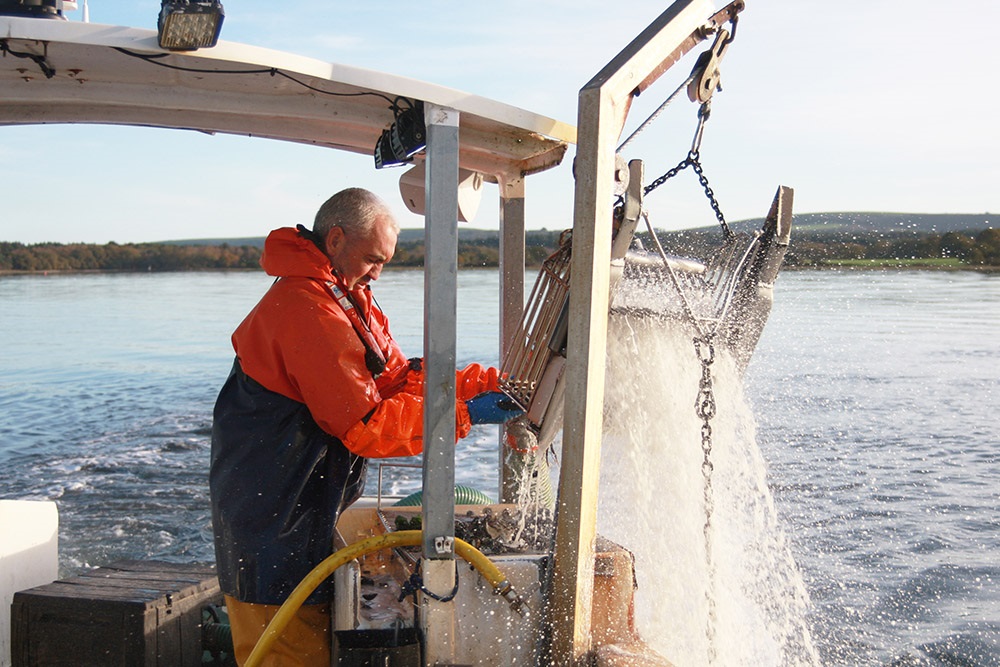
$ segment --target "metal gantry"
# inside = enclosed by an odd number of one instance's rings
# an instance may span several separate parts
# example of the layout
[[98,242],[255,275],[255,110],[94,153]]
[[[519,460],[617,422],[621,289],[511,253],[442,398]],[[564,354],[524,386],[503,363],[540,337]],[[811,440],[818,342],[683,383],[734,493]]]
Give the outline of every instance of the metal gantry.
[[575,664],[590,651],[591,602],[596,529],[609,297],[612,223],[608,207],[613,198],[616,144],[620,137],[633,96],[648,87],[684,55],[742,9],[743,2],[739,0],[714,15],[710,0],[678,0],[581,89],[579,96],[572,264],[573,286],[570,293],[563,445],[559,484],[556,534],[549,621],[552,628],[551,658],[555,664]]

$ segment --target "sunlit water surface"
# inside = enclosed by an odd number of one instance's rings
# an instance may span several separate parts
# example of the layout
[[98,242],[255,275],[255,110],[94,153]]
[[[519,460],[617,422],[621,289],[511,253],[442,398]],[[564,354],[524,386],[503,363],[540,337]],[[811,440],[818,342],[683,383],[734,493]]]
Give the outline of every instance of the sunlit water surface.
[[[963,272],[786,272],[777,280],[775,308],[742,387],[723,359],[717,364],[713,539],[714,576],[708,578],[705,553],[701,440],[693,410],[700,370],[687,334],[660,336],[632,323],[612,323],[611,367],[623,375],[609,384],[603,485],[626,482],[634,495],[602,494],[601,532],[636,550],[639,567],[638,623],[656,632],[649,640],[681,665],[703,664],[707,645],[705,588],[714,590],[719,664],[930,665],[1000,665],[1000,468],[997,451],[1000,428],[1000,277]],[[212,403],[233,359],[228,335],[271,282],[266,276],[256,272],[0,277],[0,498],[53,499],[59,506],[61,567],[64,575],[123,557],[181,561],[213,559],[206,480]],[[460,275],[458,362],[497,362],[497,286],[493,271],[463,271]],[[421,354],[423,286],[420,271],[390,271],[376,284],[376,294],[392,319],[394,334],[408,354]],[[460,445],[457,481],[496,495],[496,431],[482,426]],[[419,471],[393,467],[385,472],[384,492],[408,493],[419,488]],[[636,535],[649,536],[656,548],[635,547]]]

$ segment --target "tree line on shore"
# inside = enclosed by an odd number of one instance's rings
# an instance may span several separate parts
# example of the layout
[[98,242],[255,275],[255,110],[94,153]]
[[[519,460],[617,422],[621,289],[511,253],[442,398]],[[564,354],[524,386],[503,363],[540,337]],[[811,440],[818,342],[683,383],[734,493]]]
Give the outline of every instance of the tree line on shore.
[[799,243],[791,244],[787,261],[798,266],[811,266],[851,261],[867,261],[889,263],[896,261],[918,263],[922,260],[941,262],[955,266],[982,267],[1000,267],[1000,229],[987,229],[976,232],[947,232],[943,234],[908,234],[904,233],[871,235],[843,234],[826,237],[819,235],[812,239],[806,237]]
[[[226,243],[160,243],[120,244],[112,242],[104,245],[76,243],[69,244],[51,243],[27,244],[15,242],[0,242],[0,271],[9,272],[90,271],[119,271],[142,272],[241,269],[259,269],[263,243],[230,244]],[[458,261],[461,268],[498,266],[498,238],[492,237],[458,242]],[[559,232],[527,232],[526,262],[530,266],[537,266],[558,247]],[[422,241],[399,241],[391,267],[421,267],[424,260],[424,245]]]
[[[785,262],[787,266],[805,268],[844,265],[884,265],[901,264],[966,268],[1000,267],[1000,229],[987,229],[978,231],[937,233],[832,232],[795,232]],[[139,244],[73,244],[0,242],[0,272],[86,271],[126,271],[139,272],[238,269],[258,269],[261,253],[260,245],[147,243]],[[718,231],[665,232],[659,237],[671,254],[700,258],[720,242]],[[498,266],[499,242],[495,235],[458,242],[458,264],[463,268]],[[526,233],[526,264],[536,267],[558,247],[560,232],[543,230]],[[391,266],[414,267],[423,266],[424,248],[421,241],[400,241]]]
[[[797,233],[793,226],[790,245],[784,261],[786,267],[813,268],[848,266],[902,266],[981,269],[986,268],[1000,268],[1000,229],[987,229],[976,231],[951,231],[943,233],[917,232],[877,232],[808,230]],[[668,235],[665,244],[669,253],[682,256],[705,257],[719,244],[720,232],[688,231]]]

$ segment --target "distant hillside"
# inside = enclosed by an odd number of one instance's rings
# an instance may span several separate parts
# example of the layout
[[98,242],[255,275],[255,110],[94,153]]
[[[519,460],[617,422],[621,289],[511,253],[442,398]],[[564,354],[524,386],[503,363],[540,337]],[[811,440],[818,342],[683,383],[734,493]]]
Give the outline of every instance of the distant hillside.
[[263,248],[265,237],[242,237],[240,238],[218,238],[196,239],[169,240],[157,242],[162,244],[186,246],[216,246],[227,245],[233,247],[250,247]]
[[[993,270],[1000,266],[1000,216],[959,214],[921,214],[846,212],[795,215],[793,222],[790,247],[785,258],[785,266],[794,267],[848,266],[862,268],[892,267],[945,268],[977,268]],[[720,241],[719,227],[714,226],[657,235],[670,254],[700,258],[708,257]],[[732,223],[730,227],[738,233],[752,232],[762,228],[763,218]],[[650,242],[643,232],[636,235],[644,243]]]
[[[244,237],[240,238],[181,239],[161,241],[160,243],[175,245],[200,245],[215,246],[225,244],[231,246],[249,246],[263,248],[265,237]],[[459,229],[459,240],[471,243],[498,238],[498,232],[493,230],[474,229],[463,227]],[[398,238],[400,243],[418,243],[423,242],[425,234],[423,229],[406,228],[401,230]]]
[[[845,212],[795,214],[793,224],[793,236],[807,238],[813,234],[856,232],[940,234],[951,232],[974,232],[982,230],[1000,228],[1000,214],[933,214],[911,213]],[[179,245],[227,245],[231,247],[248,246],[263,248],[264,237],[244,237],[246,238],[168,240],[160,243]],[[498,231],[471,228],[460,226],[459,231],[459,241],[465,243],[495,242],[498,238]],[[405,228],[400,231],[399,240],[401,244],[423,243],[424,229]],[[735,231],[752,231],[760,228],[763,223],[763,217],[729,223]],[[551,236],[557,232],[536,232],[528,231],[528,241],[531,246],[535,234],[545,241],[540,244],[547,245]],[[700,228],[694,231],[703,231],[711,228]]]
[[[855,266],[860,267],[909,266],[924,268],[976,268],[989,271],[1000,269],[1000,228],[991,214],[966,215],[880,213],[844,213],[806,214],[796,216],[785,264],[791,267]],[[258,269],[264,241],[263,237],[219,239],[193,239],[140,244],[109,243],[105,245],[43,243],[31,245],[0,242],[0,272],[71,271],[157,271],[235,269]],[[496,267],[499,262],[499,240],[497,231],[460,228],[457,260],[460,267]],[[717,226],[656,234],[669,254],[697,258],[707,258],[718,249],[721,235]],[[528,266],[538,266],[559,247],[561,231],[535,230],[525,232],[525,261]],[[402,230],[392,266],[405,267],[424,266],[424,236],[422,228]],[[730,226],[739,232],[760,229],[762,219],[734,222]],[[643,231],[636,238],[647,247],[653,247]]]
[[[795,214],[793,218],[793,234],[797,236],[807,236],[811,233],[833,233],[854,232],[943,234],[949,232],[964,232],[1000,228],[1000,215],[988,213],[978,214],[931,214],[909,213],[842,212]],[[759,229],[763,222],[763,217],[731,223],[735,231],[747,231]]]
[[[237,251],[254,253],[259,259],[264,243],[264,237],[245,237],[222,239],[188,239],[165,241],[153,244],[144,244],[146,253],[155,252],[150,248],[173,249],[177,251],[199,252],[213,258],[221,253],[228,257]],[[462,267],[497,266],[499,261],[499,236],[497,231],[463,228],[459,230],[458,251],[458,264]],[[392,265],[396,267],[411,267],[424,266],[424,229],[403,229],[400,234]],[[558,247],[561,231],[534,230],[525,232],[525,263],[530,266],[537,266]],[[39,262],[22,257],[15,263],[12,259],[9,263],[20,267],[45,265],[48,270],[52,262],[47,261]],[[4,259],[0,251],[0,271],[4,268]],[[17,253],[24,255],[28,250],[19,249]],[[199,259],[201,265],[207,260]],[[157,262],[148,262],[156,267]],[[188,262],[193,258],[189,254]]]

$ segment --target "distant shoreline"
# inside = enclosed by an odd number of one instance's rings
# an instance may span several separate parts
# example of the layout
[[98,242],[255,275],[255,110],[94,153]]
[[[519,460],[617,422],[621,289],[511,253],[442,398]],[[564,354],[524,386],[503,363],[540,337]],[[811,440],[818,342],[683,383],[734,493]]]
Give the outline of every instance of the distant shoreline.
[[823,272],[834,271],[866,271],[870,272],[881,271],[914,271],[947,272],[968,271],[980,273],[1000,273],[1000,266],[984,265],[948,265],[936,266],[930,265],[890,263],[866,265],[857,265],[849,263],[836,264],[832,261],[828,264],[818,266],[788,265],[782,267],[780,271],[819,271]]
[[[800,230],[793,238],[784,260],[785,267],[828,269],[833,268],[870,269],[890,268],[905,269],[995,271],[1000,264],[1000,228],[964,232],[950,231],[945,233],[852,231],[828,229],[822,232]],[[53,243],[29,245],[0,241],[0,272],[93,271],[119,271],[142,272],[222,270],[259,270],[263,249],[261,245],[199,245],[182,243],[108,244],[102,245]],[[458,268],[499,266],[501,244],[496,231],[466,230],[457,247]],[[710,258],[720,246],[720,232],[714,229],[710,231],[689,231],[664,234],[658,241],[669,255],[696,258]],[[564,232],[542,231],[525,233],[524,260],[527,267],[538,267],[565,242]],[[422,241],[403,240],[401,235],[390,267],[422,267],[425,260],[425,249]],[[653,247],[647,233],[636,233],[636,242],[644,247]],[[750,233],[736,232],[741,237],[751,238]]]
[[[781,271],[818,271],[822,272],[851,271],[928,271],[932,272],[951,271],[968,271],[980,273],[1000,273],[1000,266],[984,265],[933,265],[914,263],[895,263],[887,262],[881,263],[859,264],[849,259],[840,264],[835,260],[829,260],[821,265],[798,265],[790,264],[782,267]],[[132,270],[125,269],[115,270],[90,269],[42,270],[35,271],[21,270],[0,270],[0,277],[11,276],[26,276],[116,274],[136,274],[141,275],[175,273],[262,272],[260,268],[206,268],[200,269]],[[387,272],[421,269],[416,266],[388,266],[383,269]],[[497,266],[458,267],[463,271],[496,270]],[[526,266],[526,270],[541,268],[537,266]]]

